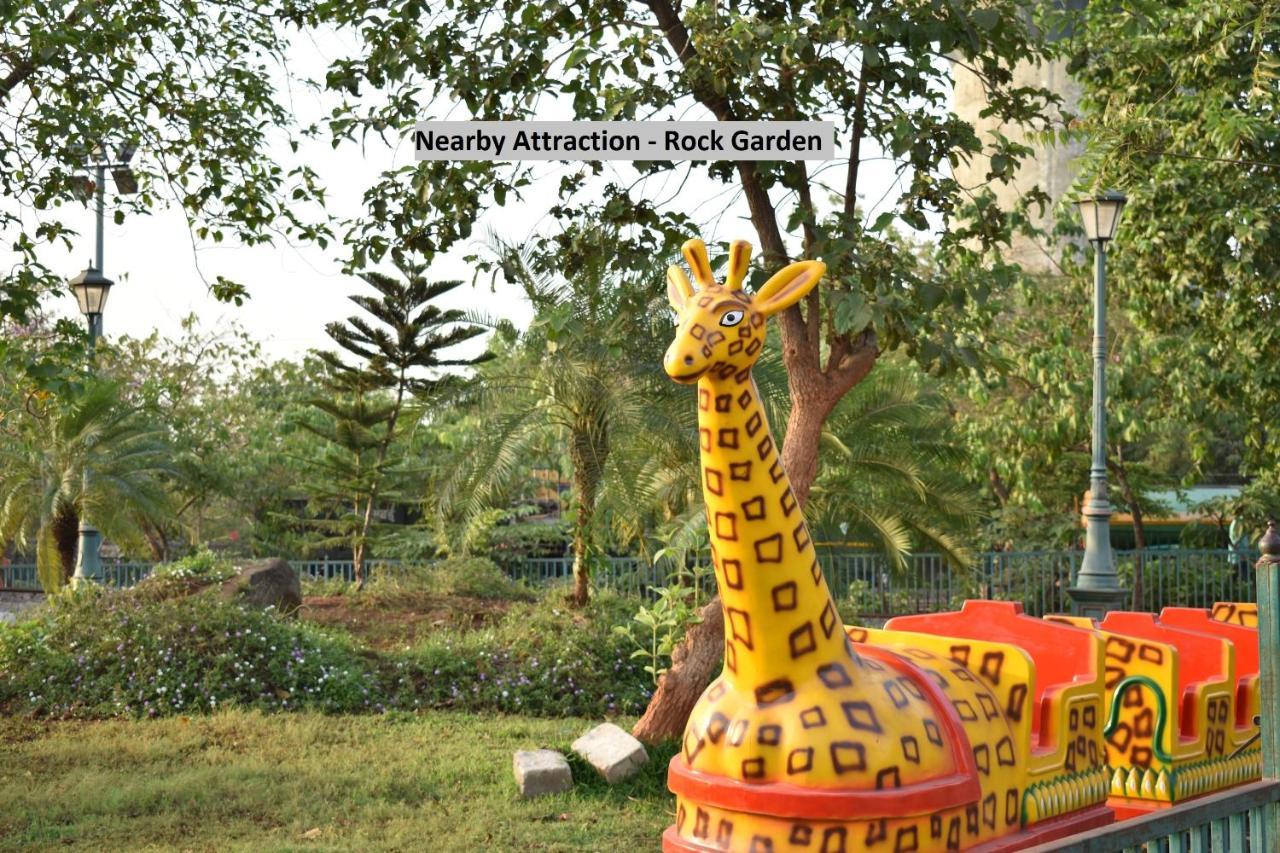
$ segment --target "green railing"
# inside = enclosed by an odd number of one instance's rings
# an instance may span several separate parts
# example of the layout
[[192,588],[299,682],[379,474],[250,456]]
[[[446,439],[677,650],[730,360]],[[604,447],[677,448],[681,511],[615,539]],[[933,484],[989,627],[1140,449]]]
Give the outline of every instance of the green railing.
[[[1020,601],[1027,612],[1036,616],[1070,609],[1068,594],[1083,553],[1079,551],[992,552],[976,554],[971,567],[953,568],[942,555],[926,553],[911,554],[904,568],[894,569],[882,555],[866,552],[819,549],[819,558],[828,582],[838,597],[850,599],[859,613],[876,618],[956,609],[966,597]],[[1126,587],[1132,590],[1140,566],[1142,582],[1131,608],[1155,612],[1168,605],[1208,607],[1216,601],[1253,601],[1255,594],[1253,562],[1258,553],[1227,550],[1151,550],[1114,552],[1117,566]],[[593,566],[593,584],[627,594],[647,595],[651,588],[671,583],[670,571],[636,557],[609,557]],[[573,571],[570,557],[530,558],[510,574],[533,585],[568,581]],[[327,580],[354,580],[354,566],[351,560],[290,560],[303,577]],[[0,589],[39,590],[34,564],[18,564],[0,568]],[[151,570],[149,563],[104,563],[107,583],[118,588],[134,584]],[[369,572],[394,571],[400,564],[394,561],[372,561]]]
[[[1070,610],[1068,592],[1079,567],[1083,551],[991,552],[975,555],[971,567],[953,568],[941,554],[919,553],[909,556],[906,567],[895,570],[883,556],[873,553],[819,549],[819,560],[829,585],[838,597],[851,599],[858,613],[878,617],[953,610],[967,597],[1019,601],[1027,612],[1034,615]],[[1256,596],[1252,563],[1258,553],[1229,550],[1149,550],[1115,552],[1116,565],[1127,588],[1132,589],[1134,576],[1141,565],[1142,586],[1132,608],[1156,612],[1168,605],[1208,607],[1216,601],[1253,601]],[[594,584],[627,593],[645,594],[649,588],[668,584],[669,573],[634,557],[612,557],[594,568]],[[514,575],[533,584],[567,580],[573,574],[571,557],[529,559]]]

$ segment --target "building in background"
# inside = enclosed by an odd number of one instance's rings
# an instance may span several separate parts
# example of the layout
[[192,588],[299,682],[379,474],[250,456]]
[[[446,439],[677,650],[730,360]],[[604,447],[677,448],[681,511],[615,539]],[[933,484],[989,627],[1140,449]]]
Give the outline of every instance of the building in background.
[[[953,67],[953,108],[957,115],[972,124],[986,141],[999,133],[1014,141],[1029,145],[1036,153],[1023,161],[1013,180],[1007,183],[995,182],[989,185],[1004,210],[1013,208],[1029,190],[1039,186],[1054,203],[1036,218],[1038,227],[1048,235],[1052,232],[1054,210],[1070,190],[1077,174],[1075,161],[1083,152],[1082,142],[1060,145],[1040,139],[1035,132],[1016,126],[1004,126],[997,117],[980,115],[988,104],[981,78],[963,65],[956,63]],[[1023,63],[1014,69],[1014,85],[1044,88],[1060,95],[1059,115],[1075,115],[1080,107],[1081,87],[1067,72],[1066,60],[1040,64]],[[1052,274],[1057,272],[1057,252],[1045,239],[1016,235],[1007,259],[1031,273]],[[981,156],[957,165],[953,174],[964,188],[985,185],[990,167],[989,158]],[[1052,0],[1057,6],[1072,9],[1084,9],[1085,0]],[[1070,36],[1065,30],[1058,38]]]

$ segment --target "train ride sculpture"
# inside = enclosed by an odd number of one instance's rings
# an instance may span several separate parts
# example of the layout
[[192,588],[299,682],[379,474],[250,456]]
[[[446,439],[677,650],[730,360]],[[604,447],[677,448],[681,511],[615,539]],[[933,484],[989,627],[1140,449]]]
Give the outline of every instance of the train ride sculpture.
[[1097,624],[1071,616],[1032,618],[1012,602],[968,601],[959,612],[898,617],[879,630],[842,625],[751,375],[765,342],[766,319],[803,299],[826,271],[821,261],[800,261],[783,268],[751,295],[742,289],[752,251],[745,241],[732,243],[724,283],[716,283],[703,241],[690,239],[682,249],[694,281],[677,265],[668,270],[668,295],[679,321],[663,367],[674,381],[696,385],[702,479],[713,560],[725,618],[725,667],[696,704],[667,778],[676,799],[675,822],[662,837],[666,851],[848,851],[1017,850],[1259,778],[1257,613],[1249,605],[1221,604],[1211,612],[1171,607],[1161,614],[1113,613]]

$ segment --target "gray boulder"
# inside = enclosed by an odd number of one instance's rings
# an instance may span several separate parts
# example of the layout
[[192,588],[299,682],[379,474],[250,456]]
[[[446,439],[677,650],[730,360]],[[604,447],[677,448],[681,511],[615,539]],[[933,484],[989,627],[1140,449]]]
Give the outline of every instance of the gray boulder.
[[297,574],[287,562],[279,557],[246,562],[236,565],[237,575],[224,583],[221,588],[221,595],[227,599],[237,599],[253,606],[264,609],[271,607],[284,614],[293,614],[302,604],[301,584]]

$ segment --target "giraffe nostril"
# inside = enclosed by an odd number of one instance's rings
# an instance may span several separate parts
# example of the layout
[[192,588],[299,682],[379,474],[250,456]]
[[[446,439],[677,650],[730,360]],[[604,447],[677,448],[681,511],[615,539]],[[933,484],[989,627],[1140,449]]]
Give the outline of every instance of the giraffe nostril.
[[689,355],[686,355],[683,360],[686,365],[692,365],[694,361],[693,357]]

